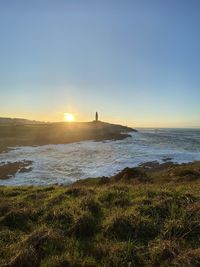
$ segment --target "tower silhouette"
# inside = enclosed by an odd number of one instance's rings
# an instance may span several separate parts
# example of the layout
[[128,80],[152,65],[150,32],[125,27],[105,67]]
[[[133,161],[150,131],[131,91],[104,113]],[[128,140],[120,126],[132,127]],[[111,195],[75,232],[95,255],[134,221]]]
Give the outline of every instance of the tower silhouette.
[[98,119],[98,112],[96,112],[95,115],[95,120],[97,123]]

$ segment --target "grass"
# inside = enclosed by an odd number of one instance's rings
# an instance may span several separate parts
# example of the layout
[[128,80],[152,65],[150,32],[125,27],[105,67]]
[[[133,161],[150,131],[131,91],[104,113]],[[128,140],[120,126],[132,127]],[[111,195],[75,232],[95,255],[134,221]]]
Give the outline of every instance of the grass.
[[126,133],[131,131],[132,129],[128,127],[119,125],[102,122],[77,122],[69,123],[65,122],[61,123],[25,124],[5,123],[0,123],[0,153],[9,150],[10,147],[23,146],[34,146],[50,144],[61,144],[77,142],[85,140],[95,140],[99,141],[104,140],[118,140],[123,139],[130,136]]
[[[49,266],[61,267],[68,266],[72,267],[95,266],[109,267],[154,266],[200,266],[200,180],[194,176],[194,171],[198,175],[199,163],[187,164],[189,165],[172,166],[154,171],[145,172],[144,179],[142,179],[142,172],[138,169],[128,169],[116,177],[112,177],[109,181],[105,178],[87,179],[69,186],[23,187],[0,187],[0,267],[15,267],[20,266],[24,267]],[[192,172],[192,179],[187,178]]]

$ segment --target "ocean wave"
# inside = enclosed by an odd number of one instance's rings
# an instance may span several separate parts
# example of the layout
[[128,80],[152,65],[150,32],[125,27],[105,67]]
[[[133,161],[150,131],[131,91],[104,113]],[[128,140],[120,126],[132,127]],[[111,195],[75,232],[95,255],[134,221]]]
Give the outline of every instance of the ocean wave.
[[130,137],[126,139],[117,141],[96,142],[90,141],[81,142],[70,144],[48,145],[33,147],[18,147],[6,153],[0,154],[0,162],[13,162],[26,159],[33,161],[32,171],[25,173],[18,173],[13,177],[9,179],[0,181],[0,185],[27,185],[31,184],[35,185],[54,184],[54,183],[65,184],[84,178],[88,177],[109,176],[128,166],[129,167],[136,166],[144,162],[156,160],[162,162],[167,158],[179,163],[200,160],[200,130],[196,129],[148,129],[144,129],[136,133],[132,133]]

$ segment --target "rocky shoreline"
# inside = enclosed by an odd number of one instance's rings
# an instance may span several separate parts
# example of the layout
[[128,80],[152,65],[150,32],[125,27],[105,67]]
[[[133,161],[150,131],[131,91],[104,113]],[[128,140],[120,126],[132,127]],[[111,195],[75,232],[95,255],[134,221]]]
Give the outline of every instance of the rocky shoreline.
[[7,179],[11,178],[16,175],[15,174],[19,172],[19,173],[28,172],[32,170],[31,164],[32,166],[32,161],[28,160],[22,160],[24,161],[10,162],[1,162],[0,165],[0,179]]
[[[195,162],[191,163],[184,163],[180,164],[169,161],[165,161],[164,163],[159,163],[158,161],[146,162],[141,164],[137,167],[131,168],[125,168],[115,175],[109,177],[89,178],[78,180],[73,184],[83,184],[88,182],[86,181],[99,181],[100,179],[100,183],[109,182],[125,181],[132,182],[152,182],[152,181],[156,182],[156,177],[160,176],[159,177],[159,181],[163,180],[168,182],[173,181],[175,178],[177,183],[178,181],[191,180],[200,180],[200,161]],[[22,160],[24,161],[8,162],[0,162],[0,179],[8,179],[14,177],[16,173],[28,172],[32,170],[32,161],[28,160]]]

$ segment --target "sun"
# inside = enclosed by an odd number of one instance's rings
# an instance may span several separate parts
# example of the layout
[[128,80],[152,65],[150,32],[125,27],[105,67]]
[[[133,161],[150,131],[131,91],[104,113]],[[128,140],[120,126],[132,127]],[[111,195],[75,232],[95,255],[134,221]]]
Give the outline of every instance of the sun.
[[70,113],[64,113],[65,120],[68,122],[70,122],[74,121],[74,115]]

